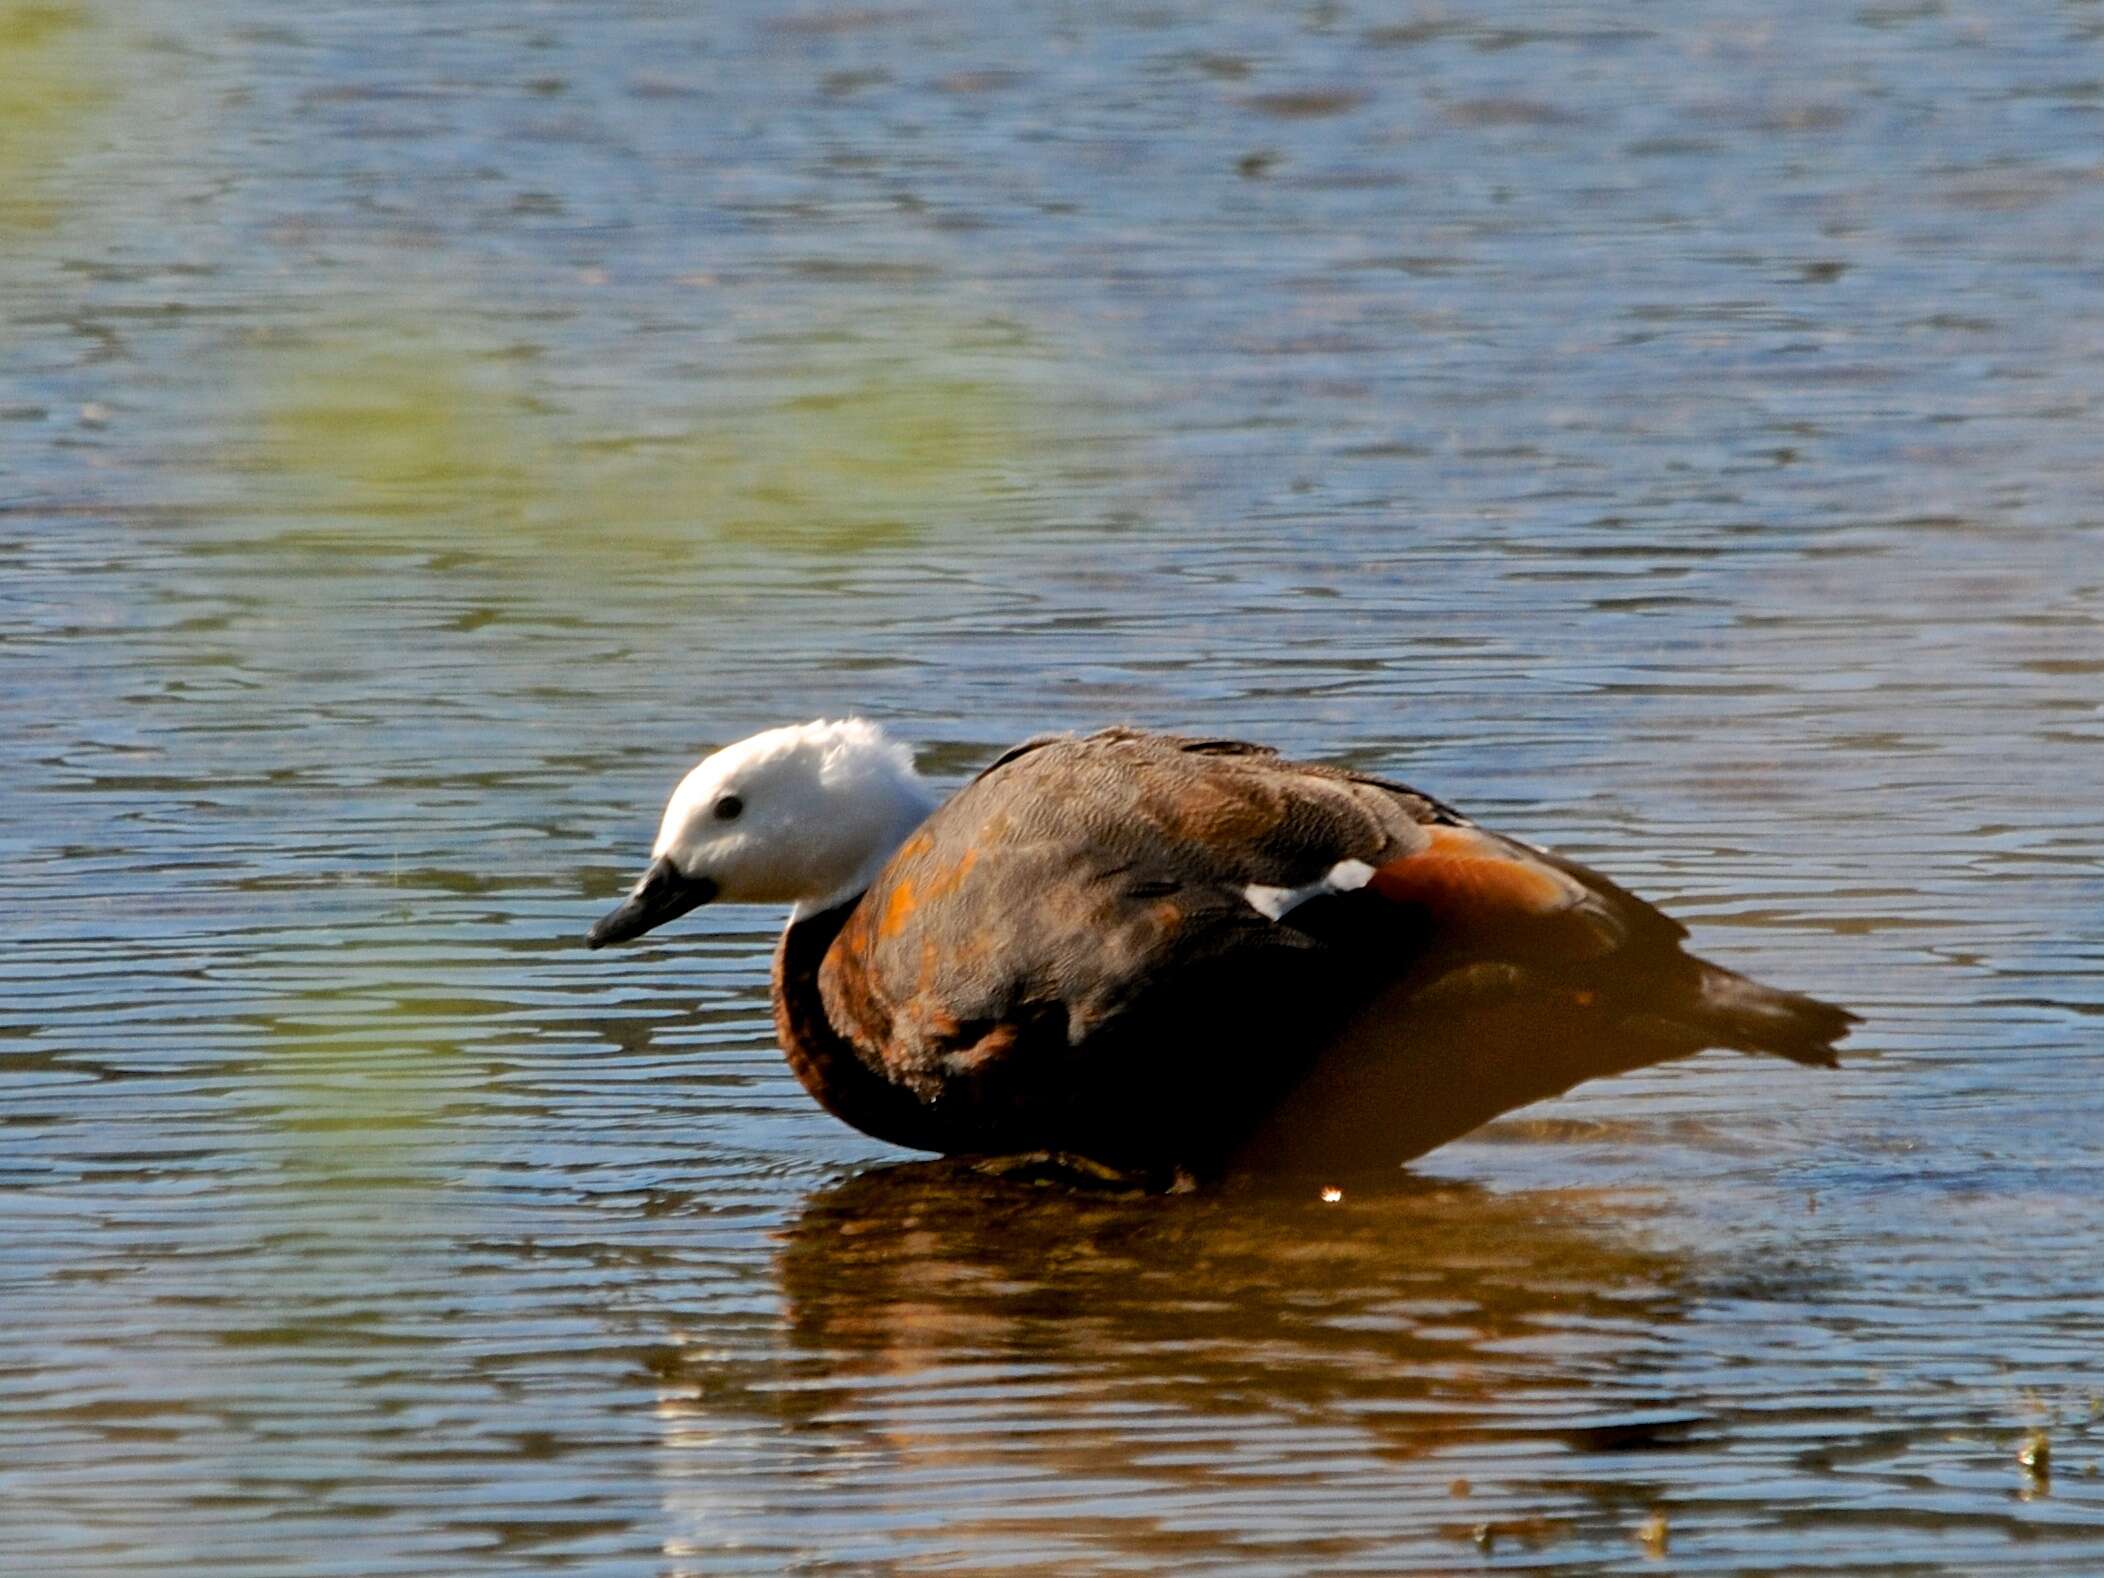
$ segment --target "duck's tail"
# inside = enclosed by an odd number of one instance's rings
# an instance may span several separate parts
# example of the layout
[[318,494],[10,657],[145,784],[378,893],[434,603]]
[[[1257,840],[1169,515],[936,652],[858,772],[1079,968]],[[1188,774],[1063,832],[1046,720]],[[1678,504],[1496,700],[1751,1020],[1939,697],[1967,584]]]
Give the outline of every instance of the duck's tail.
[[1802,994],[1773,988],[1677,951],[1666,965],[1609,996],[1562,981],[1530,980],[1513,966],[1483,965],[1444,978],[1429,989],[1408,981],[1355,1016],[1233,1159],[1235,1167],[1291,1171],[1389,1165],[1420,1155],[1493,1119],[1596,1078],[1641,1069],[1716,1046],[1771,1055],[1814,1067],[1837,1066],[1835,1045],[1858,1019],[1850,1011]]

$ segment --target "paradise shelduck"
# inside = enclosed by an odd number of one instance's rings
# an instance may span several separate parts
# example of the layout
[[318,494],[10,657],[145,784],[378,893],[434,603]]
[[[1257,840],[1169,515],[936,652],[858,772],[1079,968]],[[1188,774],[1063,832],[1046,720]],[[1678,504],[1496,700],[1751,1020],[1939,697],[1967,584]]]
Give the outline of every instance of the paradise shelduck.
[[1584,865],[1479,827],[1429,795],[1362,772],[1286,759],[1259,745],[1118,729],[1026,740],[939,805],[906,750],[869,722],[854,718],[770,730],[715,752],[688,773],[668,802],[647,874],[587,935],[592,948],[633,938],[710,901],[794,905],[773,964],[775,1025],[793,1071],[825,1109],[880,1140],[946,1154],[1061,1153],[1141,1176],[1206,1178],[1232,1170],[1389,1167],[1578,1082],[1722,1046],[1828,1067],[1855,1016],[1837,1006],[1761,984],[1683,952],[1684,927]]

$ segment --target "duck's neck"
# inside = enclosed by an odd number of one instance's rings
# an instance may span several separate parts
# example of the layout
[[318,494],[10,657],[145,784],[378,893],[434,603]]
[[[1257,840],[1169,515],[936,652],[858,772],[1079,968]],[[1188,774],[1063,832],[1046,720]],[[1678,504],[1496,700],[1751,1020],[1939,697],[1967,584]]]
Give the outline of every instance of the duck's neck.
[[806,915],[800,908],[780,938],[774,962],[773,1005],[778,1038],[792,1071],[810,1095],[829,1112],[859,1130],[890,1143],[921,1150],[942,1150],[933,1116],[914,1094],[891,1081],[874,1061],[838,1032],[824,1005],[819,977],[827,952],[853,914],[862,894],[858,891],[844,901]]
[[859,864],[835,889],[797,902],[792,911],[791,926],[812,922],[831,911],[851,909],[856,899],[873,883],[879,872],[936,807],[938,799],[918,775],[894,779],[884,787],[874,821],[877,831]]

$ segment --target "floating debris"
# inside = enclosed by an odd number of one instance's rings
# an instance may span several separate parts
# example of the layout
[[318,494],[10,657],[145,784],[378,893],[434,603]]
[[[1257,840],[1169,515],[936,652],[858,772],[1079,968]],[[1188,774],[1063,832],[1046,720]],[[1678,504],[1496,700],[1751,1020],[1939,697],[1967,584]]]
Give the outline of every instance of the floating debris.
[[1669,1523],[1662,1511],[1654,1510],[1636,1531],[1636,1537],[1650,1555],[1659,1556],[1666,1552],[1669,1540]]
[[1320,1199],[1326,1203],[1340,1203],[1344,1197],[1341,1189],[1333,1186],[1326,1186],[1320,1190]]
[[2051,1469],[2051,1446],[2049,1437],[2042,1431],[2032,1431],[2025,1438],[2019,1448],[2017,1456],[2019,1462],[2032,1477],[2039,1479],[2049,1478]]
[[1566,1538],[1571,1530],[1565,1524],[1544,1515],[1524,1515],[1494,1521],[1488,1520],[1476,1524],[1469,1530],[1469,1538],[1484,1555],[1495,1554],[1501,1545],[1515,1544],[1526,1549],[1540,1549]]

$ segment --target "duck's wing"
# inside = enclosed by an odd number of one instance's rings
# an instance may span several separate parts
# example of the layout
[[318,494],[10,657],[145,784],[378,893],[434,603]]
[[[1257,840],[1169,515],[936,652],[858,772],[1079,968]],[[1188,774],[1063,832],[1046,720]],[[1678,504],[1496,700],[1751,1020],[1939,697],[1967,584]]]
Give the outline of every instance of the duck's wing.
[[[1598,873],[1543,849],[1482,829],[1454,808],[1405,784],[1348,769],[1283,759],[1271,748],[1229,739],[1159,735],[1115,728],[1086,737],[1040,736],[1014,747],[982,772],[975,785],[1042,750],[1048,754],[1007,777],[1005,799],[1033,797],[1070,810],[1106,802],[1113,821],[1088,827],[1088,836],[1138,866],[1174,869],[1179,878],[1240,894],[1273,921],[1337,933],[1346,911],[1390,941],[1399,923],[1445,951],[1596,956],[1631,942],[1669,948],[1685,936],[1685,928]],[[1313,905],[1360,890],[1383,904]]]

